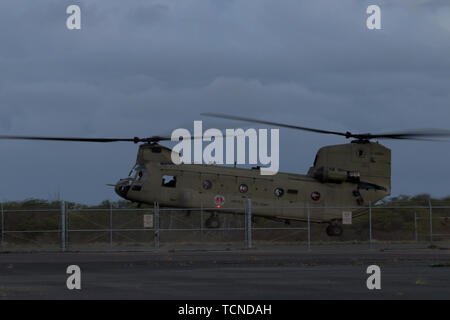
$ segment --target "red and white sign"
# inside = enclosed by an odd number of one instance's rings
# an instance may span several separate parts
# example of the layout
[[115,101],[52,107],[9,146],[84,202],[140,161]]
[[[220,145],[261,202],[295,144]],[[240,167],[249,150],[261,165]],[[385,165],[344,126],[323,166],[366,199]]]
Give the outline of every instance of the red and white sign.
[[153,214],[145,214],[143,217],[143,222],[144,228],[153,228],[154,221],[153,218]]
[[350,211],[345,211],[343,212],[342,213],[342,224],[351,225],[352,223],[352,212]]
[[216,195],[214,199],[214,202],[216,206],[222,206],[224,204],[225,200],[224,196],[220,195]]

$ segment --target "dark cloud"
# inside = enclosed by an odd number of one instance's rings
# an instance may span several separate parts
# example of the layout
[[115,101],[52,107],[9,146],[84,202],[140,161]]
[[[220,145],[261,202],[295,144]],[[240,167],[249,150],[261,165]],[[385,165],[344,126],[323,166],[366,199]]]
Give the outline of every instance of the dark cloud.
[[[328,129],[377,132],[416,128],[447,128],[450,114],[450,6],[447,1],[378,1],[382,9],[382,30],[370,31],[365,28],[366,8],[372,2],[355,0],[339,1],[254,0],[214,1],[195,0],[181,1],[110,0],[106,1],[21,1],[4,0],[0,4],[0,133],[5,134],[38,134],[72,136],[144,136],[169,132],[172,127],[190,127],[203,111],[232,113]],[[59,189],[67,199],[94,202],[116,197],[105,185],[125,175],[135,160],[136,146],[124,144],[106,145],[12,142],[2,142],[2,168],[0,172],[0,197],[11,199],[30,197],[46,197]],[[450,177],[447,163],[450,158],[448,144],[386,141],[386,145],[393,148],[393,190],[394,194],[428,192],[440,196],[450,194],[446,184]],[[345,142],[338,138],[281,130],[281,170],[305,172],[314,158],[315,151],[322,145]],[[82,11],[82,31],[68,31],[65,26],[65,8],[71,4],[80,4]],[[207,120],[212,126],[219,123]]]

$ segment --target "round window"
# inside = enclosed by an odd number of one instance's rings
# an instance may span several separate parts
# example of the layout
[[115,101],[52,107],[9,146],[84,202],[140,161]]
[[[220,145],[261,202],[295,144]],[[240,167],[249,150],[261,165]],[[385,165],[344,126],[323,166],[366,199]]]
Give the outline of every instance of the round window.
[[239,187],[239,192],[242,193],[246,193],[248,190],[248,186],[245,184],[241,184]]
[[279,198],[283,196],[284,194],[284,190],[281,188],[276,188],[274,191],[275,196]]
[[211,189],[212,185],[212,182],[208,180],[204,180],[202,185],[205,190]]

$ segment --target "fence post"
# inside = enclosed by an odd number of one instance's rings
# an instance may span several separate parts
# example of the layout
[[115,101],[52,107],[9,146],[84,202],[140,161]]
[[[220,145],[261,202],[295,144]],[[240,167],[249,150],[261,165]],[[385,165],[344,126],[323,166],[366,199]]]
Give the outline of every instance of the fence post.
[[307,216],[308,230],[308,234],[307,247],[308,251],[311,251],[311,238],[310,221],[310,209],[309,202],[307,202]]
[[203,220],[204,222],[203,211],[203,202],[201,202],[200,213],[200,222],[201,238],[203,242],[203,230],[204,224]]
[[4,210],[3,203],[0,203],[1,209],[1,245],[3,248],[4,244]]
[[61,204],[61,248],[62,252],[65,252],[66,248],[66,206],[65,201],[62,201]]
[[111,202],[110,203],[110,212],[109,216],[111,217],[109,217],[110,223],[110,247],[112,247],[113,243],[113,206]]
[[414,214],[414,229],[415,237],[415,241],[418,242],[418,237],[417,222],[417,215],[415,211]]
[[247,248],[250,249],[252,248],[252,206],[251,199],[247,199]]
[[369,248],[372,249],[372,210],[371,201],[369,201]]
[[433,230],[432,213],[432,206],[431,199],[429,199],[429,209],[430,223],[429,221],[430,225],[430,245],[434,244],[433,243]]
[[158,202],[154,202],[154,241],[155,249],[159,249],[159,204]]

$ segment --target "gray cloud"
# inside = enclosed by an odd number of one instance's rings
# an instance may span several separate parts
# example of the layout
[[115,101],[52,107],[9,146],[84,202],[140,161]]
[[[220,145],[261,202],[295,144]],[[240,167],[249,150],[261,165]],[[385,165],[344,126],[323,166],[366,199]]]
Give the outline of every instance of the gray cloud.
[[[292,0],[214,1],[210,0],[166,1],[20,1],[4,0],[0,5],[0,133],[5,134],[38,134],[72,136],[145,136],[170,132],[171,128],[181,126],[190,127],[203,111],[232,113],[328,129],[378,132],[415,128],[447,128],[450,114],[450,5],[445,1],[378,1],[382,9],[382,30],[370,31],[365,28],[365,10],[370,1],[296,1]],[[105,185],[124,175],[133,164],[137,148],[133,145],[91,145],[48,143],[2,142],[2,167],[0,174],[0,197],[11,199],[30,197],[46,197],[60,188],[67,199],[94,202],[116,197]],[[385,141],[393,150],[393,190],[394,194],[428,192],[438,196],[450,194],[446,182],[450,177],[447,165],[450,155],[448,144]],[[306,172],[319,146],[345,142],[338,138],[281,130],[281,166],[283,171]],[[75,3],[82,7],[82,31],[70,31],[65,28],[66,6]],[[207,120],[212,126],[218,123]]]

